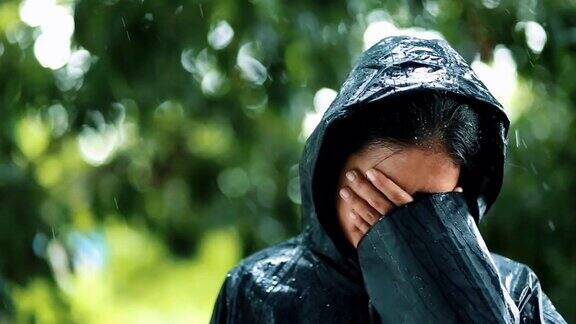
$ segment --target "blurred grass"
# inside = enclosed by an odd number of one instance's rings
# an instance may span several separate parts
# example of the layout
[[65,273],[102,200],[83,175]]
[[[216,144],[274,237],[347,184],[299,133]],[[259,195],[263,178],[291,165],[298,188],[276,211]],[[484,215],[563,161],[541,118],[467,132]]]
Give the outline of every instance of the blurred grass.
[[60,284],[64,291],[59,291],[49,279],[38,278],[23,286],[12,286],[18,322],[28,322],[32,320],[42,323],[59,323],[72,322],[95,323],[208,323],[215,298],[226,273],[240,258],[240,244],[238,235],[232,228],[208,232],[201,239],[197,255],[190,259],[172,259],[164,245],[151,233],[143,229],[114,221],[107,221],[102,229],[108,245],[106,252],[109,256],[103,268],[96,268],[86,265],[78,267],[75,272],[61,278]]

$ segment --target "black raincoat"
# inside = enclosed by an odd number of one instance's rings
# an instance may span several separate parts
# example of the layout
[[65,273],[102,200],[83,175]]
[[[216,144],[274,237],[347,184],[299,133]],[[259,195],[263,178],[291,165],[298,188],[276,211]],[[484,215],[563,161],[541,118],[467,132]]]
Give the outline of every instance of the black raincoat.
[[[247,257],[229,272],[221,288],[212,316],[212,323],[494,323],[561,323],[565,322],[542,290],[537,277],[528,266],[489,252],[477,228],[477,224],[493,203],[501,189],[509,123],[502,107],[475,75],[460,55],[443,40],[426,40],[403,36],[387,37],[364,52],[342,86],[339,93],[306,143],[300,163],[303,227],[300,235]],[[479,113],[481,120],[479,163],[462,175],[465,192],[416,194],[413,202],[393,210],[378,221],[361,240],[356,251],[345,240],[333,208],[338,167],[333,165],[338,152],[338,132],[352,114],[373,102],[413,91],[436,91],[468,100]]]

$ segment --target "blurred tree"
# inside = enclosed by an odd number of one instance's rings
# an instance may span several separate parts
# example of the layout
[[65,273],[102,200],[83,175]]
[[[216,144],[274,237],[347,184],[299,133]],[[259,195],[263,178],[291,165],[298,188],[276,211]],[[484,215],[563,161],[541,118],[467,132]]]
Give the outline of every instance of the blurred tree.
[[[174,275],[179,262],[197,261],[190,272],[182,271],[177,279],[211,280],[212,286],[188,294],[209,297],[197,317],[205,320],[224,272],[240,257],[299,232],[299,193],[297,165],[304,140],[361,50],[391,32],[444,36],[473,66],[511,113],[510,152],[503,192],[481,229],[491,249],[532,266],[548,294],[568,321],[576,320],[572,294],[576,287],[576,237],[573,222],[576,186],[575,112],[576,88],[575,24],[576,3],[567,1],[382,1],[354,0],[339,2],[294,0],[288,3],[272,0],[235,1],[89,0],[73,1],[7,0],[0,3],[0,151],[0,270],[21,299],[15,305],[25,316],[47,322],[70,321],[92,314],[70,289],[81,284],[86,267],[106,273],[129,267],[134,260],[112,251],[142,236],[160,250],[152,258],[158,267],[141,266],[130,291],[145,290],[147,277]],[[202,246],[218,229],[234,227],[242,253],[234,254],[235,244],[221,243],[232,257],[215,265],[202,260]],[[102,278],[113,294],[129,283]],[[44,297],[55,301],[38,308]],[[122,221],[127,231],[113,231]],[[145,253],[135,245],[132,254]]]

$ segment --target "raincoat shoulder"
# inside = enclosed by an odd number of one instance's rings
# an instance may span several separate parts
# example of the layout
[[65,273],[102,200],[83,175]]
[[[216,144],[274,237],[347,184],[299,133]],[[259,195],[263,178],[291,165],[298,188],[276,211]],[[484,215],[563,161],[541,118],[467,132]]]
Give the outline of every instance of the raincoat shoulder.
[[361,320],[365,315],[360,304],[367,305],[367,300],[363,298],[361,287],[353,285],[350,280],[327,264],[304,243],[300,235],[289,240],[260,251],[244,259],[236,266],[229,271],[220,290],[212,315],[211,323],[317,323],[323,320],[332,323],[343,323]]
[[512,298],[519,309],[521,323],[567,323],[564,319],[558,312],[548,297],[543,291],[538,278],[534,271],[528,266],[492,252],[492,257],[495,263],[499,273],[501,282],[506,288]]

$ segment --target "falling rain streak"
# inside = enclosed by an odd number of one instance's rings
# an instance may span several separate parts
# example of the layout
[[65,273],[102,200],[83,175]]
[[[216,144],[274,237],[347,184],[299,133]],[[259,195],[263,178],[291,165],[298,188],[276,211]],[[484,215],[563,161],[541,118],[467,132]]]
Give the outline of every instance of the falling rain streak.
[[124,18],[125,17],[121,17],[122,24],[124,28],[126,35],[129,41],[131,42],[131,40],[129,32],[126,26],[126,24]]

